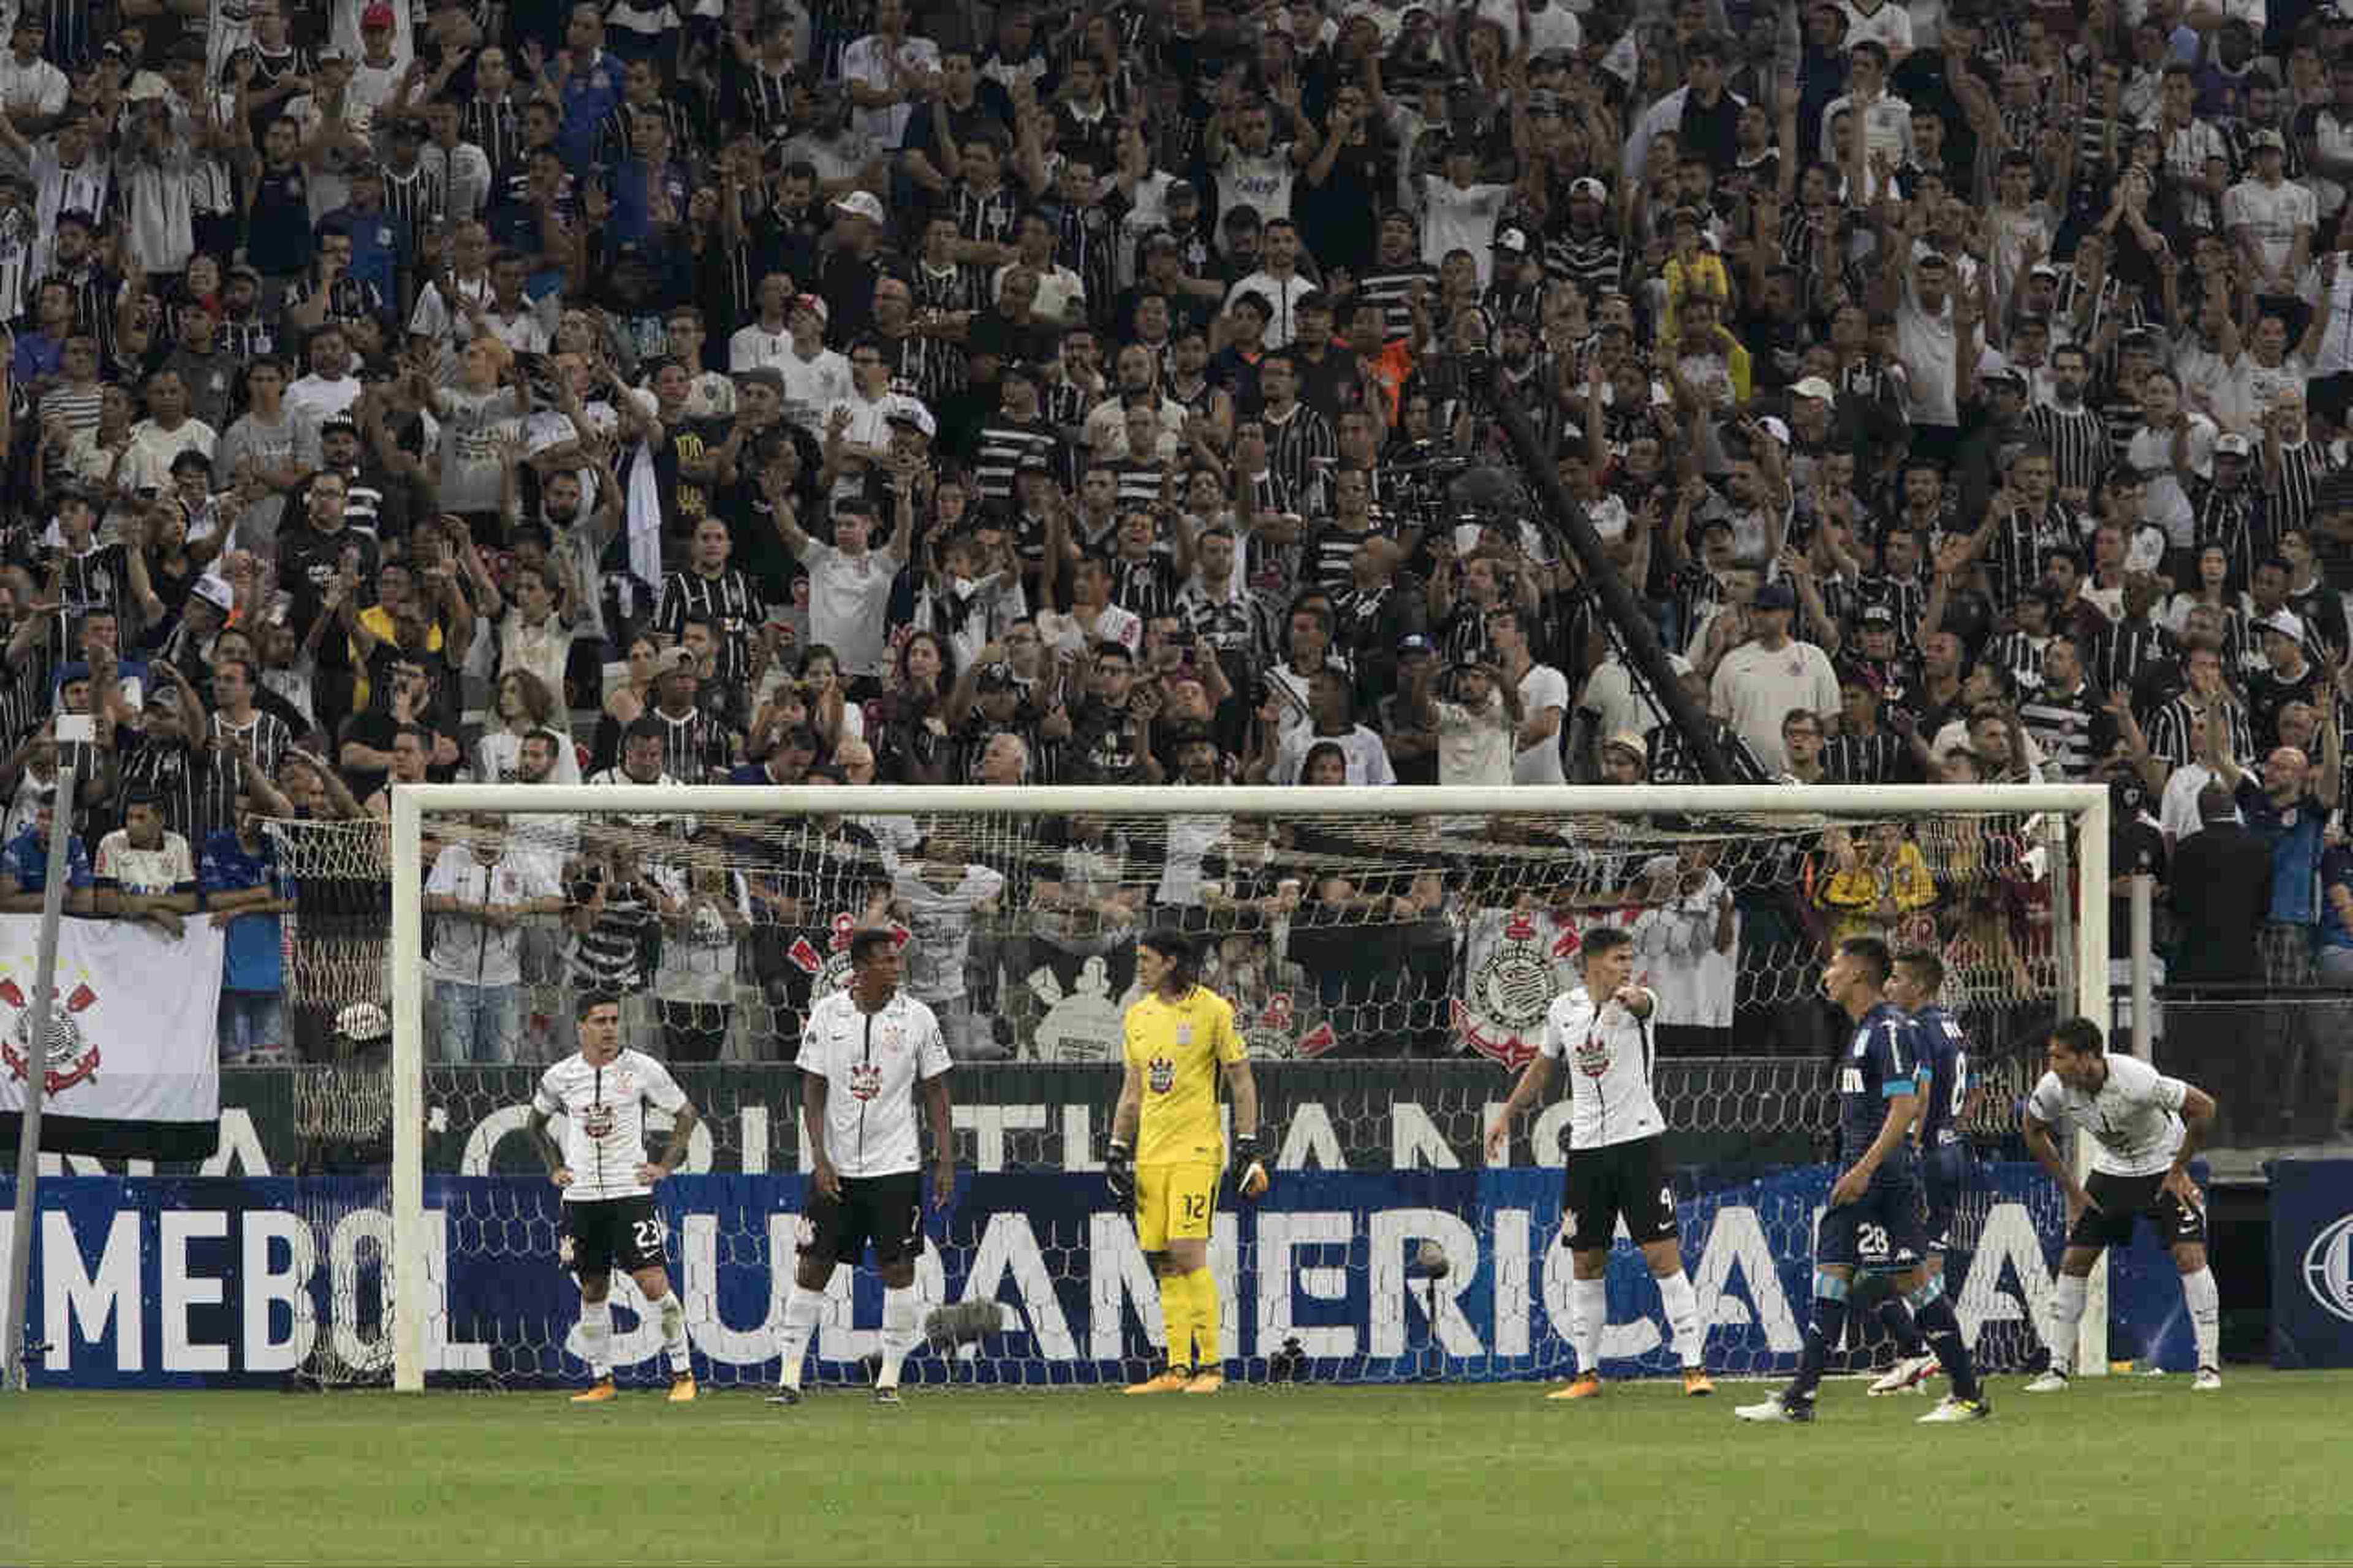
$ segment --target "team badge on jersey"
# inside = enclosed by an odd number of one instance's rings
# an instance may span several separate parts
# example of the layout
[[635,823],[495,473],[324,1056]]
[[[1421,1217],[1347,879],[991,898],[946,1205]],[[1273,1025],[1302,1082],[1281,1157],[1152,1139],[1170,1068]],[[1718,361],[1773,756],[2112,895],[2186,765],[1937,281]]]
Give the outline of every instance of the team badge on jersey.
[[881,1074],[880,1068],[867,1063],[852,1064],[849,1073],[849,1089],[853,1098],[862,1102],[871,1100],[878,1095],[881,1087]]
[[1501,918],[1500,928],[1473,932],[1467,999],[1451,1003],[1451,1021],[1456,1033],[1475,1050],[1516,1072],[1540,1050],[1546,1016],[1553,998],[1569,984],[1568,969],[1580,944],[1576,931],[1542,911],[1514,910]]
[[1577,1070],[1588,1078],[1599,1079],[1609,1072],[1614,1054],[1599,1029],[1589,1030],[1585,1037],[1576,1047],[1574,1055]]
[[584,1134],[591,1139],[601,1140],[611,1135],[615,1125],[615,1114],[612,1107],[601,1101],[586,1106],[582,1113],[581,1124]]
[[1166,1057],[1154,1057],[1148,1064],[1148,1083],[1153,1093],[1166,1094],[1173,1089],[1175,1078],[1175,1063]]

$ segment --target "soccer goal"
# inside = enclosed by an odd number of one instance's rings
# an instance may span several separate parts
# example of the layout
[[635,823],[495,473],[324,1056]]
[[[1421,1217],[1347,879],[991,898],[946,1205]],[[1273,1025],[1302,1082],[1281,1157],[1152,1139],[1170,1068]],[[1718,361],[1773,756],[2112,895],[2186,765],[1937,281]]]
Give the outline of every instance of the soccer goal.
[[[1171,924],[1199,937],[1204,982],[1234,1002],[1251,1051],[1275,1185],[1260,1204],[1224,1203],[1211,1242],[1234,1361],[1252,1379],[1535,1378],[1562,1368],[1569,1268],[1558,1242],[1565,1107],[1520,1121],[1504,1163],[1487,1166],[1480,1142],[1594,924],[1629,928],[1642,979],[1659,994],[1657,1073],[1687,1262],[1720,1371],[1772,1373],[1794,1365],[1810,1294],[1813,1227],[1831,1179],[1835,1058],[1851,1031],[1815,990],[1829,949],[1852,933],[1938,954],[1971,1047],[1967,1128],[1982,1144],[1947,1268],[1983,1364],[2014,1369],[2035,1353],[2066,1215],[2047,1177],[1998,1155],[2056,1016],[2108,1017],[2108,795],[2088,786],[1393,789],[482,786],[402,787],[388,824],[288,824],[290,1012],[341,1068],[306,1074],[305,1129],[373,1172],[313,1215],[332,1288],[311,1363],[328,1381],[552,1384],[582,1376],[571,1338],[579,1298],[559,1264],[559,1208],[525,1131],[538,1071],[569,1050],[570,1000],[589,984],[625,991],[625,1044],[664,1057],[702,1116],[681,1172],[659,1189],[670,1263],[705,1384],[768,1382],[809,1165],[791,1061],[804,1009],[843,979],[849,931],[885,924],[900,936],[905,988],[934,1006],[953,1044],[959,1192],[928,1226],[918,1281],[940,1313],[910,1381],[1039,1384],[1105,1383],[1149,1363],[1161,1324],[1148,1265],[1100,1176],[1137,934]],[[870,1272],[839,1271],[810,1375],[850,1380],[873,1346],[881,1296]],[[1630,1245],[1603,1355],[1633,1374],[1673,1366]],[[649,1383],[658,1377],[657,1335],[617,1275],[616,1358]],[[2096,1277],[2074,1364],[2106,1366],[2105,1277]],[[465,892],[474,902],[537,902],[534,913],[485,921]],[[1890,1353],[1868,1331],[1845,1352],[1855,1370]],[[512,952],[519,980],[500,965],[465,966],[494,947]]]

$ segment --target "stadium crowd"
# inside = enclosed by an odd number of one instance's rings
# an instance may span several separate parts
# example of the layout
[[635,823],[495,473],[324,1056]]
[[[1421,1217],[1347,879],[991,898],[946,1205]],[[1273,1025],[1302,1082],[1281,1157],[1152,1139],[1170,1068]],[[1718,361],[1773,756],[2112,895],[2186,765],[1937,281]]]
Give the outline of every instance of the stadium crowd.
[[[284,1047],[271,817],[382,815],[390,781],[1476,784],[1696,780],[1697,765],[1525,496],[1482,508],[1477,469],[1511,469],[1496,400],[1522,409],[1745,777],[1794,782],[2107,781],[2122,869],[2175,866],[2176,978],[2353,984],[2353,853],[2338,844],[2353,534],[2353,9],[2294,0],[1822,3],[1654,0],[940,5],[932,0],[0,0],[0,317],[8,321],[0,579],[6,908],[37,908],[57,770],[75,769],[75,908],[232,922],[224,1054]],[[715,1052],[742,936],[763,979],[825,913],[997,898],[986,855],[868,840],[944,877],[763,886],[728,857],[547,856],[452,845],[429,884],[439,1026],[454,1058],[512,1059],[523,967],[659,990],[693,942],[652,958],[641,929],[700,931],[704,969],[664,991],[674,1053]],[[1949,848],[1889,830],[1810,847],[1791,901],[1694,856],[1616,901],[1680,910],[1699,949],[1786,949],[1866,927],[2031,947],[2020,907],[1960,907]],[[1122,879],[1100,824],[1053,824],[1055,868],[1024,889],[1057,986],[1120,984],[1133,931],[1161,907],[1250,904],[1244,829],[1211,872]],[[1268,917],[1333,905],[1389,935],[1298,963],[1327,1008],[1414,974],[1458,883],[1312,878],[1258,889]],[[795,843],[803,871],[868,829],[826,822]],[[1456,1049],[1444,1011],[1390,1049]],[[533,954],[531,920],[562,921],[561,952]]]

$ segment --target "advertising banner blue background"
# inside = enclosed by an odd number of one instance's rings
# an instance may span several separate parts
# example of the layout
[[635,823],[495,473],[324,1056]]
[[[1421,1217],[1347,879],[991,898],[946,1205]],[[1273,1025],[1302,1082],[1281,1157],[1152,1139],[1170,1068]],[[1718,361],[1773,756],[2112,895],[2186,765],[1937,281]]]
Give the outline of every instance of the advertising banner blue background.
[[[382,1367],[388,1192],[382,1178],[80,1178],[43,1181],[30,1297],[41,1386],[276,1386],[295,1372]],[[1560,1174],[1550,1169],[1487,1171],[1283,1172],[1265,1201],[1221,1212],[1211,1252],[1226,1296],[1225,1350],[1251,1374],[1375,1381],[1565,1376],[1570,1361],[1559,1327],[1570,1269],[1559,1247]],[[997,1300],[1003,1331],[949,1363],[927,1350],[909,1364],[911,1379],[1076,1384],[1124,1379],[1145,1365],[1157,1310],[1147,1267],[1098,1174],[965,1174],[946,1213],[927,1214],[923,1273],[933,1300]],[[527,1176],[427,1177],[431,1378],[537,1384],[579,1380],[586,1369],[561,1348],[577,1319],[578,1289],[557,1262],[560,1200],[554,1187]],[[1678,1174],[1684,1261],[1709,1325],[1709,1364],[1731,1374],[1791,1371],[1810,1307],[1813,1224],[1833,1173],[1809,1165],[1711,1185],[1707,1170]],[[807,1180],[797,1174],[678,1175],[660,1187],[672,1279],[686,1303],[699,1373],[715,1384],[769,1382],[776,1373],[773,1341]],[[2043,1309],[2061,1243],[2064,1214],[2046,1177],[2029,1164],[1982,1166],[1957,1233],[1977,1250],[1955,1257],[1953,1285],[1983,1361],[2012,1369],[2033,1349],[2021,1308]],[[2172,1264],[2144,1237],[2116,1258],[2110,1299],[2118,1331],[2171,1370],[2195,1361]],[[1612,1259],[1604,1369],[1618,1376],[1673,1370],[1657,1294],[1638,1253],[1622,1239]],[[849,1376],[881,1321],[880,1283],[860,1269],[818,1342],[818,1376]],[[616,1279],[616,1332],[624,1378],[661,1375],[633,1286]],[[1426,1239],[1439,1242],[1450,1268],[1433,1281],[1408,1266]],[[0,1247],[5,1243],[10,1184],[0,1181]]]
[[2353,1160],[2282,1160],[2270,1165],[2272,1281],[2272,1343],[2274,1365],[2284,1368],[2353,1367]]

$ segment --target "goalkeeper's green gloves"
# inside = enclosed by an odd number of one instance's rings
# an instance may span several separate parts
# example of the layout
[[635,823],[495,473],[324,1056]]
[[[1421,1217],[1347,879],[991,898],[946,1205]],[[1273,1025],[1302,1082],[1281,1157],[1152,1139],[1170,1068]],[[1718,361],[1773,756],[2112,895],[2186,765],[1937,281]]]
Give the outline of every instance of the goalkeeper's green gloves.
[[1135,1196],[1135,1184],[1132,1147],[1124,1142],[1114,1140],[1109,1144],[1105,1170],[1107,1184],[1113,1196],[1123,1206],[1133,1208]]
[[1255,1199],[1263,1194],[1270,1184],[1270,1177],[1259,1152],[1258,1138],[1255,1133],[1235,1134],[1231,1148],[1230,1173],[1236,1192],[1244,1199]]

